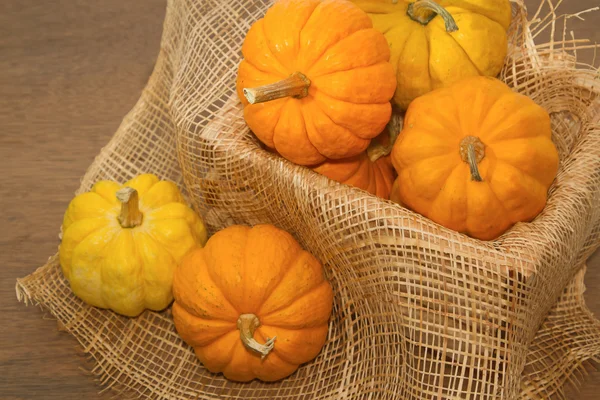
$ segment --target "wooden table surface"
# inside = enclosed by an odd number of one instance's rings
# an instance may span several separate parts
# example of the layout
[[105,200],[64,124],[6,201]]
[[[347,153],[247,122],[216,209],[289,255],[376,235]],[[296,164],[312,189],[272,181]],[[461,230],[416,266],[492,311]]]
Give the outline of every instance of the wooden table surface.
[[[118,126],[123,117],[136,101],[150,74],[158,52],[166,0],[42,0],[3,0],[0,4],[0,302],[0,312],[4,321],[0,324],[0,399],[108,399],[115,395],[109,392],[99,394],[101,388],[87,372],[92,364],[80,353],[77,342],[68,334],[58,331],[56,323],[37,308],[16,302],[15,280],[32,272],[57,250],[59,229],[64,211],[87,167]],[[597,253],[589,263],[586,298],[592,311],[600,316],[600,257]],[[590,38],[600,44],[600,12],[586,16],[586,21],[573,20],[571,27],[578,38]],[[569,392],[570,399],[596,399],[600,397],[600,373],[593,373],[579,394]],[[597,5],[599,0],[572,0],[562,7],[562,12],[574,12]],[[538,0],[530,0],[528,4],[539,4]]]

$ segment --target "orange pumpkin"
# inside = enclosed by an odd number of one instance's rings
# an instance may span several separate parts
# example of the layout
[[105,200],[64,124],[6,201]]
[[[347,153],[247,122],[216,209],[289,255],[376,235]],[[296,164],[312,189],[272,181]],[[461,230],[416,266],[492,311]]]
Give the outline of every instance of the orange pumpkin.
[[252,228],[244,226],[232,226],[217,233],[209,239],[205,247],[195,249],[188,254],[175,272],[173,286],[175,300],[172,311],[176,329],[183,339],[194,349],[197,356],[207,369],[214,373],[222,372],[227,379],[245,382],[257,378],[264,381],[275,381],[291,375],[299,366],[317,356],[325,342],[328,330],[328,322],[332,309],[333,295],[331,285],[325,280],[320,262],[300,246],[290,234],[271,225],[260,225]]
[[391,161],[390,153],[399,131],[402,125],[403,115],[394,113],[387,129],[372,141],[367,151],[349,159],[339,160],[329,160],[313,168],[314,171],[340,183],[356,187],[384,199],[389,199],[391,189],[394,182],[395,174]]
[[391,188],[394,181],[394,170],[389,156],[382,157],[375,161],[372,161],[366,152],[352,158],[343,160],[327,161],[318,166],[313,169],[314,171],[340,183],[356,187],[377,196],[385,199],[389,199]]
[[391,100],[396,87],[394,68],[389,61],[390,51],[384,35],[372,28],[372,23],[367,14],[347,0],[283,0],[275,3],[260,20],[253,24],[246,37],[242,47],[244,59],[239,66],[237,81],[238,95],[243,103],[246,123],[263,143],[294,163],[301,165],[315,165],[329,159],[341,159],[356,156],[365,150],[372,139],[382,131],[391,116]]
[[400,195],[399,186],[400,180],[396,178],[391,187],[389,200],[390,200],[403,206],[404,206],[401,200]]
[[545,206],[548,190],[557,173],[559,160],[557,150],[551,139],[551,127],[548,113],[526,96],[515,93],[505,84],[495,78],[476,77],[463,80],[450,87],[436,90],[414,100],[407,111],[403,129],[392,150],[392,162],[399,175],[392,196],[409,208],[448,228],[485,240],[496,238],[517,222],[533,220]]

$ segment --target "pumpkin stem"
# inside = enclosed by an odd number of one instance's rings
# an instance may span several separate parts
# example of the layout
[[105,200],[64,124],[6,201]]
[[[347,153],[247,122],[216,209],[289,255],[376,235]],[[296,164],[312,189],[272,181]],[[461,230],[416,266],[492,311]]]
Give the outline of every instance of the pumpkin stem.
[[393,112],[390,120],[386,127],[388,141],[379,140],[379,137],[372,140],[367,149],[367,154],[372,163],[377,161],[377,160],[390,154],[397,138],[403,126],[403,121],[404,115],[399,113]]
[[242,314],[237,321],[237,326],[240,331],[240,336],[242,341],[246,348],[261,354],[261,359],[264,359],[270,352],[273,348],[276,337],[268,338],[265,344],[260,344],[253,338],[255,330],[260,326],[260,322],[257,316],[253,314]]
[[478,163],[482,161],[485,156],[485,146],[478,137],[472,136],[468,136],[463,138],[460,144],[460,154],[463,161],[469,164],[471,174],[471,178],[473,181],[482,182],[483,180],[479,172]]
[[306,97],[311,83],[310,79],[300,72],[296,72],[286,79],[270,84],[254,88],[244,88],[243,91],[244,95],[250,104],[256,104],[270,101],[286,97],[301,98]]
[[439,15],[444,20],[445,28],[448,33],[454,32],[459,29],[453,17],[445,8],[438,4],[433,0],[417,0],[416,2],[409,4],[407,14],[411,19],[423,25],[427,25],[435,16]]
[[143,215],[139,209],[139,203],[138,192],[134,189],[130,187],[125,187],[116,192],[116,197],[121,203],[121,211],[118,220],[123,228],[132,228],[140,225],[143,219]]

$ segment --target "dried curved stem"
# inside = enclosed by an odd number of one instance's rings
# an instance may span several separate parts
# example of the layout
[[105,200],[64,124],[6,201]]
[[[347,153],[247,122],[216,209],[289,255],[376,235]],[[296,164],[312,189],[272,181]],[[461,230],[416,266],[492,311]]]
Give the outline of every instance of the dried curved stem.
[[482,182],[483,180],[479,171],[478,164],[485,156],[485,146],[478,137],[472,136],[467,136],[461,141],[460,148],[461,159],[469,164],[472,181]]
[[454,32],[459,29],[453,17],[445,8],[438,4],[433,0],[419,0],[408,5],[407,15],[413,20],[423,25],[427,25],[435,16],[439,15],[444,20],[445,28],[448,33]]
[[273,348],[276,337],[268,338],[265,344],[260,344],[253,338],[255,330],[260,326],[260,322],[257,316],[253,314],[242,314],[238,319],[237,326],[240,331],[240,337],[245,347],[260,354],[263,360],[270,352]]
[[391,153],[398,136],[403,127],[404,114],[393,112],[392,116],[386,127],[386,131],[388,141],[387,144],[382,143],[378,138],[373,139],[367,149],[367,154],[371,162],[375,162],[381,158],[387,156]]
[[256,104],[270,101],[286,97],[301,98],[306,97],[311,83],[310,79],[300,72],[296,72],[289,77],[283,80],[270,84],[254,88],[244,88],[243,91],[244,95],[250,104]]

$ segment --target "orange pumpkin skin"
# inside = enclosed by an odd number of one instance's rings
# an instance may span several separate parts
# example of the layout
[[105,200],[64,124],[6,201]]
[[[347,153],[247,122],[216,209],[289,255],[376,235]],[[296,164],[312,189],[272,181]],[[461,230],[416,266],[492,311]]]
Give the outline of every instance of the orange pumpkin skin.
[[[294,163],[307,166],[319,164],[327,159],[340,159],[352,157],[364,151],[371,140],[382,131],[390,118],[391,108],[389,101],[393,96],[396,86],[395,70],[389,61],[390,51],[385,36],[372,28],[370,17],[356,6],[345,0],[283,0],[277,2],[267,12],[264,18],[252,25],[242,46],[243,60],[239,67],[237,81],[238,95],[244,105],[244,116],[247,124],[263,143]],[[283,80],[297,72],[304,74],[311,82],[306,97],[298,98],[288,97],[257,104],[249,104],[243,93],[243,88],[255,88]]]
[[[300,246],[290,234],[271,225],[259,225],[252,228],[244,226],[231,226],[213,235],[204,248],[198,248],[190,252],[181,263],[174,276],[173,288],[175,300],[172,311],[176,328],[181,337],[194,349],[197,356],[207,369],[214,373],[223,373],[226,378],[235,381],[246,382],[257,378],[263,381],[277,381],[292,374],[299,366],[317,356],[325,342],[328,330],[328,321],[332,310],[333,294],[330,284],[325,280],[320,262]],[[261,324],[252,334],[256,342],[264,343],[276,336],[272,350],[261,360],[261,354],[244,346],[238,325],[242,315],[255,315]]]
[[400,182],[399,179],[395,179],[391,188],[389,200],[403,206],[402,202],[400,198],[399,190],[399,186]]
[[[399,175],[392,196],[407,207],[446,227],[482,240],[495,239],[517,222],[530,221],[541,212],[546,203],[548,190],[557,173],[559,160],[556,148],[551,139],[551,127],[548,113],[526,96],[515,93],[505,84],[495,78],[475,77],[462,80],[448,88],[439,89],[414,100],[407,111],[403,128],[392,150],[392,162]],[[475,180],[477,169],[482,181]],[[469,158],[473,159],[473,168],[468,164]],[[472,146],[472,154],[467,150]]]
[[314,168],[314,171],[340,183],[356,187],[384,199],[389,199],[391,188],[394,181],[394,170],[391,161],[390,156],[382,157],[374,162],[370,160],[366,152],[352,158],[343,160],[327,161]]

